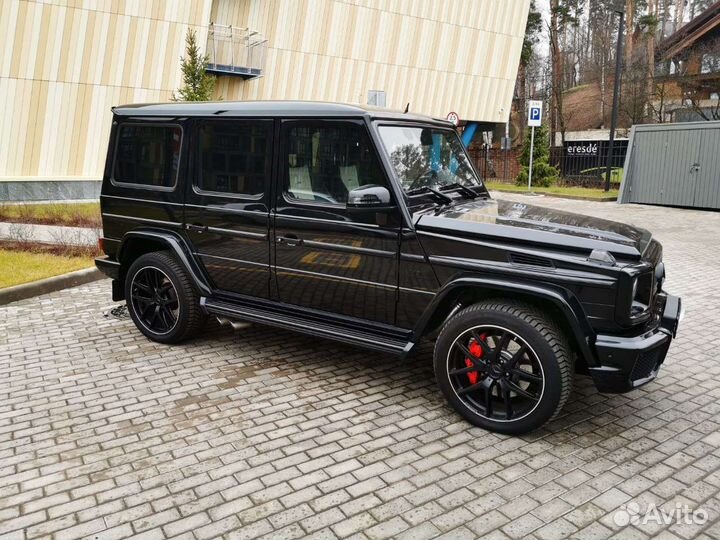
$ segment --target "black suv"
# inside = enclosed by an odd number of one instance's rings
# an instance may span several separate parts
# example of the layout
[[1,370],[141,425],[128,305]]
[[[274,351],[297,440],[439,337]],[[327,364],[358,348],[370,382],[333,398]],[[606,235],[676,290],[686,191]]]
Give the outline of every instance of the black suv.
[[424,336],[435,338],[434,366],[438,384],[451,405],[472,424],[507,434],[531,431],[557,415],[570,395],[574,371],[589,373],[601,392],[626,392],[655,378],[681,317],[681,299],[663,293],[664,269],[661,246],[647,231],[618,223],[491,198],[451,124],[419,115],[371,110],[348,105],[304,102],[219,102],[119,106],[115,109],[101,196],[105,256],[95,262],[112,280],[113,300],[126,300],[133,322],[146,337],[162,343],[176,343],[197,333],[208,315],[239,328],[239,322],[259,322],[405,357]]

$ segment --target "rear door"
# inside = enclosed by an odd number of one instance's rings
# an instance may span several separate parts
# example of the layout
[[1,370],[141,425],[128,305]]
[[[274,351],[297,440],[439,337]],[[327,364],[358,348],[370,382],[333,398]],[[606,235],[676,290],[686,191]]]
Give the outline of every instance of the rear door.
[[220,291],[262,298],[269,297],[270,262],[269,239],[269,205],[273,139],[273,119],[198,119],[193,122],[192,148],[185,208],[185,228],[195,256],[201,262],[214,285]]
[[372,184],[390,187],[363,120],[287,120],[282,122],[275,216],[275,269],[279,299],[287,304],[394,325],[397,296],[400,211],[359,216],[348,211],[345,205],[349,191],[356,187]]

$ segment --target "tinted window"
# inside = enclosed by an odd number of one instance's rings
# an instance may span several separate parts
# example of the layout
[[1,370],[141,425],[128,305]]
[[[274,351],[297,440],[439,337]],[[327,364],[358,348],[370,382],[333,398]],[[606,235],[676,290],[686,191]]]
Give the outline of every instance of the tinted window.
[[341,204],[346,203],[349,191],[359,186],[372,184],[385,186],[386,182],[369,137],[362,126],[350,124],[342,124],[326,126],[294,124],[287,132],[285,186],[285,192],[291,198],[303,201],[312,201],[316,203]]
[[119,131],[114,174],[114,180],[118,182],[168,188],[175,186],[179,164],[182,139],[182,129],[178,126],[128,125],[120,125]]
[[212,122],[200,126],[198,159],[199,163],[198,186],[201,190],[213,192],[239,194],[251,196],[261,195],[264,191],[266,179],[269,174],[271,145],[270,140],[272,122]]

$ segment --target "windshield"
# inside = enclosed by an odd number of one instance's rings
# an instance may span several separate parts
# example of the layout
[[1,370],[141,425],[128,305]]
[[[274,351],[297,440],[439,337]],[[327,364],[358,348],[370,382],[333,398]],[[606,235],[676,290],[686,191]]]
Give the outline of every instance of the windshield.
[[406,126],[380,126],[379,131],[384,145],[390,156],[391,162],[405,192],[408,193],[425,188],[440,189],[445,186],[459,186],[474,187],[482,184],[470,164],[463,145],[458,136],[453,130],[426,127]]

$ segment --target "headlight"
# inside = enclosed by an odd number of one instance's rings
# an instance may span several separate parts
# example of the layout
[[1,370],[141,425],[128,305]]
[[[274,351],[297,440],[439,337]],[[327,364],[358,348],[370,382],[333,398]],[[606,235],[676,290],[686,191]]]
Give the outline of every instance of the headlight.
[[651,308],[653,304],[653,290],[655,286],[655,279],[654,268],[644,262],[643,264],[627,268],[625,273],[619,281],[619,286],[617,304],[617,317],[621,324],[633,325],[646,321],[651,315]]
[[665,277],[665,265],[661,260],[656,267],[655,272],[655,279],[657,283],[657,291],[660,292],[664,283]]
[[654,278],[654,273],[650,272],[646,272],[634,278],[632,284],[631,317],[636,317],[646,312],[652,303],[652,293]]

